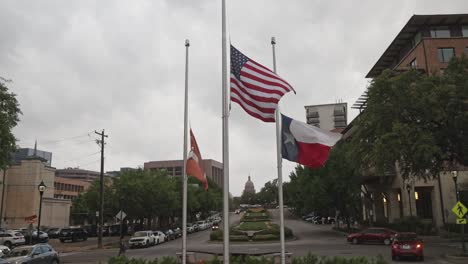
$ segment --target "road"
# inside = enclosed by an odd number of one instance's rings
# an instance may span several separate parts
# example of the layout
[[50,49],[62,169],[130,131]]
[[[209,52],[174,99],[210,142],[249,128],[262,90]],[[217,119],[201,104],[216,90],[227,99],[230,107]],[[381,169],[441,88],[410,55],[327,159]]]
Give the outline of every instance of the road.
[[[286,250],[296,256],[303,256],[310,253],[320,256],[371,256],[375,257],[381,255],[389,262],[391,262],[390,249],[388,246],[380,245],[352,245],[347,243],[345,235],[332,230],[330,225],[314,225],[293,217],[287,212],[285,212],[285,224],[292,229],[296,238],[286,242]],[[457,245],[452,244],[438,238],[426,237],[425,239],[425,263],[450,263],[441,258],[443,254],[458,252]],[[175,256],[176,252],[180,252],[182,240],[178,239],[159,245],[149,248],[127,250],[127,256],[137,258],[152,259],[156,257],[167,256]],[[104,261],[113,256],[117,255],[118,249],[93,250],[82,252],[66,253],[62,255],[62,259],[63,263],[97,263],[100,261]],[[188,251],[209,252],[216,254],[222,254],[222,243],[215,243],[209,241],[210,230],[207,230],[188,235],[187,243]],[[281,251],[279,242],[257,242],[253,243],[231,242],[230,249],[231,253],[256,254],[263,254]],[[230,218],[230,223],[239,222],[239,215],[232,215]],[[272,210],[272,215],[276,222],[278,219],[278,210]],[[197,258],[210,258],[210,256],[205,254],[197,254]]]

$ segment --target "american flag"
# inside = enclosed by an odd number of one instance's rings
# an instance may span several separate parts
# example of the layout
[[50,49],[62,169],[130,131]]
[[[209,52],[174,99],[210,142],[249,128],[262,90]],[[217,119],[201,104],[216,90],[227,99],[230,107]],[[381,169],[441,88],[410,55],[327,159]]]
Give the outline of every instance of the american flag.
[[231,59],[231,75],[230,79],[231,101],[240,105],[248,114],[265,122],[275,122],[275,110],[279,101],[283,95],[290,91],[294,91],[291,85],[272,71],[254,61],[243,54],[231,45],[230,49]]

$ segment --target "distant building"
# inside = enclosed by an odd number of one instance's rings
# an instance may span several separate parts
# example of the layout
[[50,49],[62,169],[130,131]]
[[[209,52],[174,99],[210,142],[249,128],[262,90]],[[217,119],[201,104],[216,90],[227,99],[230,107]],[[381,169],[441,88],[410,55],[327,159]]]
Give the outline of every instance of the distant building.
[[340,131],[347,126],[347,103],[337,103],[333,104],[329,104],[313,105],[305,106],[306,114],[306,123],[312,125],[316,126],[329,131]]
[[56,176],[54,180],[54,198],[60,199],[71,200],[75,200],[80,193],[87,191],[91,184],[89,181],[77,179],[73,179],[58,177]]
[[[100,177],[100,172],[93,171],[76,168],[68,168],[64,169],[57,169],[55,172],[55,176],[58,177],[72,179],[84,180],[85,181],[92,182],[99,179]],[[110,176],[106,174],[105,174],[105,176]]]
[[248,179],[246,183],[245,182],[244,193],[250,193],[255,194],[256,192],[254,185],[255,184],[251,181],[251,177],[249,176],[248,175]]
[[52,158],[52,153],[50,152],[39,150],[32,148],[18,148],[12,155],[12,162],[18,164],[19,164],[21,160],[25,160],[25,159],[33,157],[39,157],[45,160],[47,166],[51,166]]
[[[181,177],[183,169],[183,160],[168,160],[164,161],[151,161],[144,163],[144,170],[166,170],[170,176],[175,177]],[[202,159],[202,165],[207,177],[217,184],[221,189],[223,186],[223,164],[217,161],[210,159]]]
[[137,168],[125,167],[121,167],[120,170],[116,171],[107,171],[106,174],[107,175],[115,177],[120,175],[122,173],[130,171],[138,170]]

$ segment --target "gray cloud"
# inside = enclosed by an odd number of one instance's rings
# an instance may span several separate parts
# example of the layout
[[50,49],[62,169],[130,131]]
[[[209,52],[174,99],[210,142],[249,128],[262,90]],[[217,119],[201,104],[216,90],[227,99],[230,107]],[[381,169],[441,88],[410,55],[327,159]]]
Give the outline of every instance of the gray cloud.
[[[54,152],[54,167],[78,166],[95,170],[99,169],[95,130],[105,128],[109,136],[106,155],[106,170],[113,170],[123,166],[140,166],[146,161],[162,159],[180,159],[182,155],[182,139],[185,39],[191,39],[190,58],[190,119],[204,157],[222,161],[221,114],[221,1],[149,1],[0,1],[0,75],[15,81],[8,86],[17,94],[24,114],[21,122],[15,130],[20,146],[32,146],[37,137],[41,149]],[[233,43],[248,56],[270,68],[272,61],[269,41],[271,36],[277,37],[278,73],[294,85],[298,95],[288,94],[282,99],[282,110],[298,120],[305,120],[304,105],[333,102],[341,98],[350,105],[364,91],[367,80],[363,78],[412,14],[452,13],[467,12],[465,0],[451,1],[451,5],[438,1],[359,1],[298,1],[239,0],[228,1],[230,38]],[[276,178],[276,152],[274,124],[261,123],[245,114],[241,108],[233,104],[230,121],[230,171],[231,193],[240,194],[249,172],[258,190],[266,181]],[[294,164],[284,160],[284,176],[294,168]],[[55,142],[49,141],[78,136],[83,137]],[[350,119],[357,113],[350,111]]]

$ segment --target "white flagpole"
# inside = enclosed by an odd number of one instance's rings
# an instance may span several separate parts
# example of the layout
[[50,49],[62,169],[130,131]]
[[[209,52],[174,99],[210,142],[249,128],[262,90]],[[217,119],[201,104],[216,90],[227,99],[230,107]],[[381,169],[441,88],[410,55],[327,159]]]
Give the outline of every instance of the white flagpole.
[[[281,126],[281,114],[280,112],[279,101],[275,112],[276,116],[276,130],[277,152],[277,159],[278,181],[279,207],[280,213],[280,233],[281,255],[281,264],[285,264],[285,246],[284,223],[283,189],[282,170],[282,157]],[[276,74],[276,59],[275,48],[276,42],[275,37],[272,37],[271,40],[273,56],[273,69]]]
[[225,0],[222,0],[222,108],[222,115],[223,135],[222,139],[223,143],[223,255],[224,259],[223,264],[229,264],[229,260],[230,256],[229,251],[229,142],[228,138],[229,134],[229,109],[228,76],[228,68],[227,45],[227,39],[226,30],[227,26],[226,19],[226,4]]
[[182,264],[186,264],[187,240],[187,175],[186,170],[187,158],[188,136],[188,64],[189,48],[190,44],[188,39],[185,40],[186,54],[185,77],[185,91],[184,114],[184,131],[183,162],[183,175],[182,179],[183,183],[183,202],[182,211],[183,209],[182,216]]

